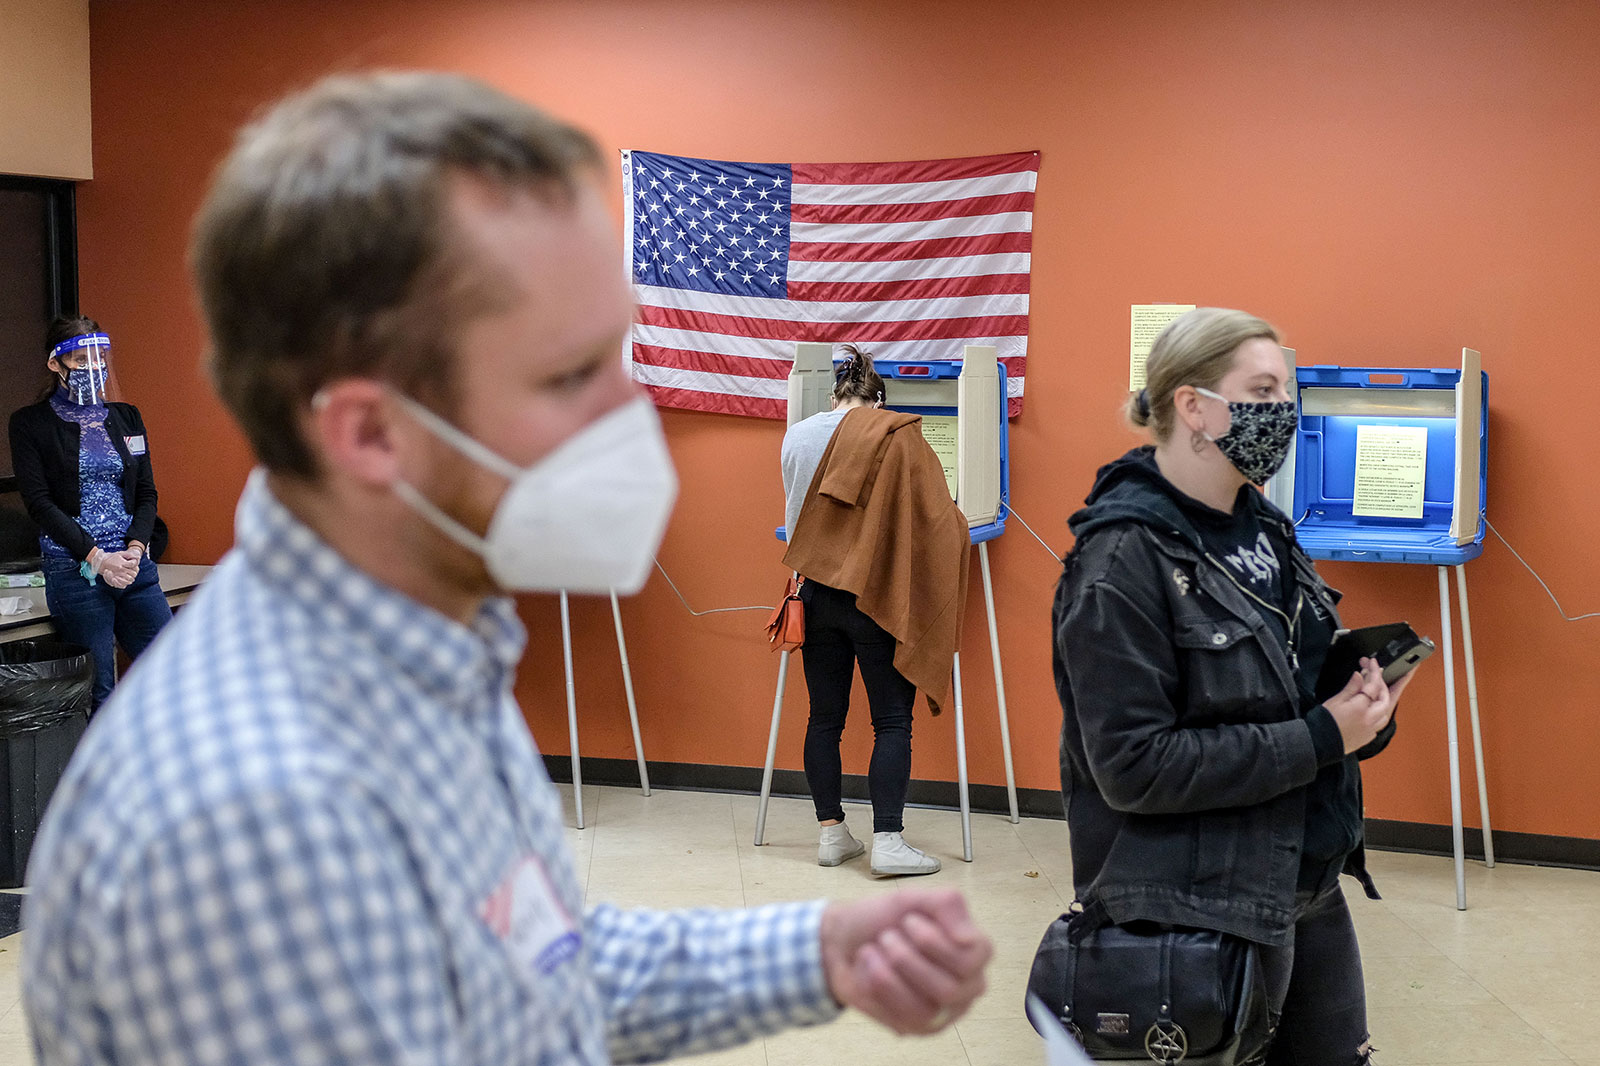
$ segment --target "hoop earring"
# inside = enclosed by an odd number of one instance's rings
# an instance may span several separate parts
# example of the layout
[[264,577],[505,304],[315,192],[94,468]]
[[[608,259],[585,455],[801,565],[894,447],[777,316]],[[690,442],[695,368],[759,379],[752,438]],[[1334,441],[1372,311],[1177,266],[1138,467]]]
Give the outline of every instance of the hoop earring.
[[1195,454],[1201,454],[1209,442],[1201,430],[1193,430],[1191,436],[1191,445]]

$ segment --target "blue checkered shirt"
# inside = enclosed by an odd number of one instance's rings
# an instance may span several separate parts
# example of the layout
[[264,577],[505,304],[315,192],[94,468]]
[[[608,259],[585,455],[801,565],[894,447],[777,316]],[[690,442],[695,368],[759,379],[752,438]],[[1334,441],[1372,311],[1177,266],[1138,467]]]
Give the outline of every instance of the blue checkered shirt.
[[526,636],[509,601],[489,601],[469,626],[448,620],[351,567],[273,497],[258,472],[238,505],[237,546],[126,678],[92,726],[57,792],[33,856],[22,994],[41,1063],[453,1064],[491,1066],[646,1061],[715,1048],[837,1014],[821,971],[818,902],[733,911],[640,911],[601,905],[586,912],[564,836],[560,796],[547,777],[510,688]]

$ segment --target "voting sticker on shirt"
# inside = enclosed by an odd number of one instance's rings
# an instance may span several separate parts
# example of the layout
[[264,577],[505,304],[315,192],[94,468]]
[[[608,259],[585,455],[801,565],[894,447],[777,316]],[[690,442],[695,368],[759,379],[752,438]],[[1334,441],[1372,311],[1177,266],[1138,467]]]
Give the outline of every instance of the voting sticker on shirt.
[[145,435],[141,434],[139,435],[125,436],[125,443],[128,453],[132,456],[138,456],[145,455],[147,451]]
[[542,863],[535,856],[527,855],[514,864],[506,877],[483,904],[481,915],[493,933],[506,944],[514,959],[529,971],[548,976],[577,955],[581,946],[581,937],[574,918],[560,902]]

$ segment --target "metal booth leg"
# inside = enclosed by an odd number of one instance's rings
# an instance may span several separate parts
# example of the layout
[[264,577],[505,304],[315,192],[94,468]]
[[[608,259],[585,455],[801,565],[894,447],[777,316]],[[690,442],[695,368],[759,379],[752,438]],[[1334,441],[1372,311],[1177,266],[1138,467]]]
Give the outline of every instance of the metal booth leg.
[[563,589],[559,598],[562,633],[573,785],[574,789],[576,827],[581,830],[585,827],[575,693],[575,688],[568,594]]
[[1463,828],[1455,686],[1452,624],[1448,584],[1448,567],[1440,565],[1438,569],[1443,660],[1445,683],[1450,788],[1451,792],[1452,828],[1457,909],[1466,910]]
[[983,580],[985,601],[995,681],[1010,818],[1013,825],[1020,822],[1005,691],[1003,679],[1000,648],[989,558],[986,541],[978,544]]
[[1470,718],[1474,748],[1476,775],[1486,867],[1493,868],[1495,863],[1480,723],[1473,642],[1464,565],[1457,564],[1455,568],[1460,611]]
[[969,863],[973,861],[970,810],[968,789],[967,759],[964,726],[964,713],[959,652],[955,654],[953,664],[953,680],[955,724],[957,748],[958,786],[963,842],[963,860]]
[[764,842],[764,832],[777,746],[788,666],[791,652],[786,649],[780,653],[780,662],[758,808],[754,839],[755,846],[762,846]]
[[630,667],[617,594],[612,590],[610,595],[629,715],[640,778],[641,794],[646,797],[650,796],[650,787],[646,762],[642,747],[642,742]]

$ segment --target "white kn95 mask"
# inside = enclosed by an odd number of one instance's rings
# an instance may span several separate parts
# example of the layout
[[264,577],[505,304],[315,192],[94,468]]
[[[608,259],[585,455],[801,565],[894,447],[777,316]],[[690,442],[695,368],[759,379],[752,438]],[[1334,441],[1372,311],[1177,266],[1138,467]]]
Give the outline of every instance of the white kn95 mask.
[[424,427],[475,463],[503,477],[510,483],[495,508],[485,536],[480,536],[445,513],[405,480],[394,483],[396,493],[446,536],[482,557],[493,579],[507,591],[558,591],[631,594],[643,588],[677,495],[677,479],[654,406],[644,396],[628,402],[584,427],[530,467],[519,467],[412,398],[396,392],[405,407]]

